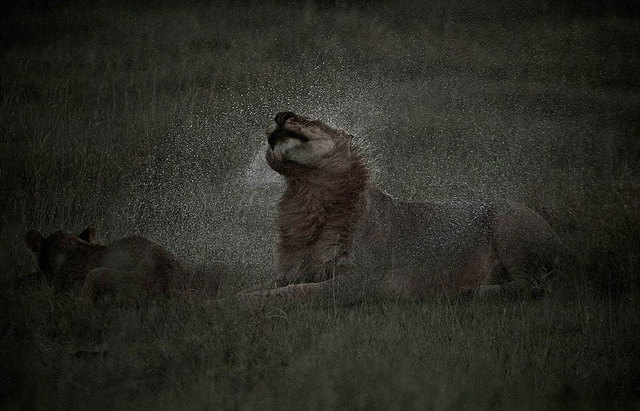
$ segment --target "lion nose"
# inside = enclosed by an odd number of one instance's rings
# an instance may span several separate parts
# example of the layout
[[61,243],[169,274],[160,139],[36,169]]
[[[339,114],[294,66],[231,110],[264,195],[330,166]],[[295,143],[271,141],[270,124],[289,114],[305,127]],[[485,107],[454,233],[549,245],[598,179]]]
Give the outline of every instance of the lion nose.
[[285,125],[286,120],[296,115],[292,112],[286,111],[285,112],[281,112],[277,113],[274,119],[277,125],[281,127]]

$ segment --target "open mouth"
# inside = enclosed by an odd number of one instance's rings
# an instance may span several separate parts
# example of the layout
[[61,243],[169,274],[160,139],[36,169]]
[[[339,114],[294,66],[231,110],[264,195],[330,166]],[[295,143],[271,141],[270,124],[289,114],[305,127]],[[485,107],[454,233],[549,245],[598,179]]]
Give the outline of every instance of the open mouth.
[[296,139],[304,142],[308,142],[308,138],[298,133],[291,131],[282,129],[280,126],[276,130],[269,134],[268,138],[268,142],[269,146],[273,149],[278,142],[288,138],[292,139]]

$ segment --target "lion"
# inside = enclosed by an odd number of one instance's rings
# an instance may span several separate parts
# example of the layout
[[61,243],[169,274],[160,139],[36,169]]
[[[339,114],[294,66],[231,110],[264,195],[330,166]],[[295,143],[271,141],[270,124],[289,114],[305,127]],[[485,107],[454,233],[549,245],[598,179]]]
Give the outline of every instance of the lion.
[[543,290],[545,277],[553,271],[560,245],[557,235],[541,215],[521,204],[509,200],[485,202],[456,200],[416,203],[399,201],[372,185],[369,168],[351,134],[317,120],[290,112],[279,112],[268,126],[266,160],[269,166],[285,178],[286,188],[279,202],[277,221],[279,240],[277,250],[277,279],[270,288],[260,287],[239,293],[240,297],[254,302],[272,298],[287,301],[342,305],[358,303],[367,298],[389,296],[402,299],[422,300],[438,294],[480,296],[504,292],[524,292],[538,295]]
[[218,278],[214,277],[208,279],[203,276],[190,275],[174,255],[162,246],[139,235],[131,235],[115,241],[108,245],[95,244],[96,231],[91,225],[77,235],[62,231],[57,231],[45,238],[37,230],[30,230],[25,237],[25,243],[34,255],[39,269],[47,282],[57,290],[66,290],[77,284],[83,283],[80,295],[85,301],[95,303],[102,297],[109,295],[128,298],[151,294],[168,296],[172,294],[193,291],[194,286],[200,288],[197,293],[215,294],[219,285]]

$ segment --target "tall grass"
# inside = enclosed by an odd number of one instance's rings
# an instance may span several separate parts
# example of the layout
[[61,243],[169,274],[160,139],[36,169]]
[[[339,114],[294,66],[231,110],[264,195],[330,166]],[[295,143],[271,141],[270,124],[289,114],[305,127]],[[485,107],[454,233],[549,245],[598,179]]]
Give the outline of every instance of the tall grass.
[[187,302],[150,303],[138,308],[87,309],[72,298],[54,298],[44,292],[31,295],[29,305],[12,298],[13,307],[2,316],[11,316],[11,331],[2,345],[21,348],[2,358],[6,404],[17,407],[29,404],[42,408],[84,408],[89,402],[97,407],[227,408],[312,409],[340,408],[537,409],[545,407],[597,409],[607,404],[621,408],[637,407],[638,359],[636,354],[638,317],[637,297],[620,300],[597,298],[579,291],[569,296],[555,294],[539,303],[506,301],[472,302],[445,299],[416,304],[373,303],[355,308],[317,311],[300,309],[280,310],[273,306],[256,316],[236,307],[213,308]]
[[[639,126],[640,90],[637,10],[626,2],[553,4],[520,0],[479,7],[473,2],[431,2],[400,5],[339,2],[292,4],[278,2],[157,4],[151,7],[104,2],[90,6],[78,3],[14,5],[1,17],[0,86],[0,260],[2,280],[1,401],[13,408],[29,405],[81,408],[87,404],[179,408],[223,407],[252,408],[598,408],[608,405],[638,405],[637,343],[640,236]],[[271,219],[282,184],[263,162],[264,128],[275,112],[285,109],[312,114],[355,133],[371,159],[377,184],[400,198],[414,200],[448,197],[511,197],[536,209],[548,219],[566,243],[571,257],[556,279],[550,296],[541,302],[439,300],[417,305],[372,304],[357,308],[320,311],[271,309],[254,316],[237,307],[216,307],[193,301],[149,302],[140,307],[83,308],[73,295],[54,295],[46,285],[12,291],[10,283],[34,269],[22,239],[27,229],[78,231],[94,221],[103,243],[136,231],[163,244],[188,263],[222,263],[229,271],[227,292],[273,274],[274,232]]]

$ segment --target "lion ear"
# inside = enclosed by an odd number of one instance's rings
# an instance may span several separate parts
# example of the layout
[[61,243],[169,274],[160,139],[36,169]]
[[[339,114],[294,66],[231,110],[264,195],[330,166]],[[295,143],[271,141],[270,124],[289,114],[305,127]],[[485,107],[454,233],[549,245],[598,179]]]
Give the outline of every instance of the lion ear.
[[34,253],[38,253],[40,249],[42,239],[42,235],[36,230],[31,230],[26,233],[25,238],[25,243],[30,250]]
[[80,239],[89,243],[93,243],[95,241],[96,233],[95,226],[91,225],[81,232],[78,236]]

